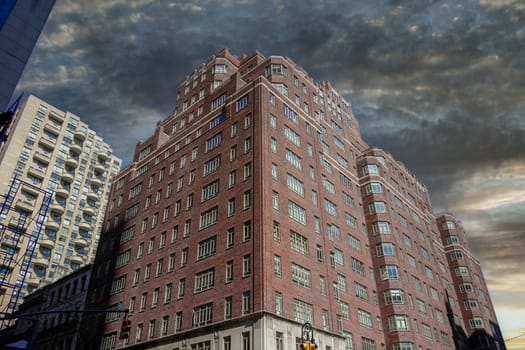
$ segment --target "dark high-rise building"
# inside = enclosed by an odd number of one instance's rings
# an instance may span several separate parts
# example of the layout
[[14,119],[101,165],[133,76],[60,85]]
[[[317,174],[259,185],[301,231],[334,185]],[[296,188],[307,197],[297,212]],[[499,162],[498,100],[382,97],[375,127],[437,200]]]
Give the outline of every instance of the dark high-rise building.
[[0,3],[0,111],[5,110],[22,73],[51,10],[54,6],[55,0],[2,0]]
[[[100,339],[100,349],[239,349],[246,350],[269,349],[292,350],[312,334],[302,332],[304,323],[311,323],[317,349],[393,349],[398,350],[453,349],[454,343],[446,311],[460,322],[464,322],[445,249],[426,187],[386,151],[369,147],[361,138],[358,122],[348,102],[326,82],[316,83],[289,58],[279,56],[263,57],[259,52],[237,58],[225,49],[192,72],[179,86],[175,114],[157,124],[155,134],[137,145],[133,162],[114,179],[90,286],[89,301],[92,307],[109,307],[121,302],[130,307],[131,337],[120,339],[121,320],[116,314],[105,318],[92,315],[84,339]],[[484,328],[490,333],[489,323],[466,323],[465,333]],[[486,301],[486,320],[497,324],[491,303]]]

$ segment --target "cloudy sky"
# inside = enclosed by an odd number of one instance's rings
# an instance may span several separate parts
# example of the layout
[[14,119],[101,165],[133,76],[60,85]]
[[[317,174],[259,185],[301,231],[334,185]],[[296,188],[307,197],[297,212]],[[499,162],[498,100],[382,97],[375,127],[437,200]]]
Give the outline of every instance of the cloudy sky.
[[[330,80],[352,104],[366,142],[390,151],[430,187],[435,212],[452,211],[461,219],[469,233],[471,247],[481,261],[501,325],[507,339],[525,332],[525,264],[523,258],[525,237],[525,4],[518,0],[391,0],[387,1],[327,0],[58,0],[17,90],[33,93],[59,108],[75,113],[114,146],[115,153],[129,163],[136,141],[150,135],[156,121],[169,115],[175,105],[176,88],[183,78],[208,57],[226,47],[238,55],[259,50],[263,55],[288,55],[316,80]],[[525,349],[525,337],[508,342],[509,349]]]

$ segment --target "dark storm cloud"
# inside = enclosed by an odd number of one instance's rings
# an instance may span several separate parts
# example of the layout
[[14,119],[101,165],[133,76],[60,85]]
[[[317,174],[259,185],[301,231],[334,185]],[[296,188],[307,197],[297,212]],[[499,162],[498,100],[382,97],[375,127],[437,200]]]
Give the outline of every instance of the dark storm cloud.
[[20,87],[59,107],[77,114],[113,146],[117,155],[129,163],[136,141],[150,135],[157,120],[167,117],[174,109],[177,85],[197,66],[224,47],[239,55],[257,50],[264,54],[289,56],[316,80],[329,80],[351,102],[366,142],[389,151],[427,184],[437,210],[453,208],[472,233],[471,246],[483,263],[489,281],[495,286],[502,282],[500,266],[515,274],[519,271],[520,250],[525,244],[524,223],[519,210],[525,209],[523,204],[487,204],[490,208],[469,206],[505,192],[510,183],[523,189],[523,185],[506,178],[517,171],[525,159],[525,34],[525,8],[519,1],[505,0],[380,1],[290,0],[157,1],[145,0],[106,0],[84,1],[58,0]]

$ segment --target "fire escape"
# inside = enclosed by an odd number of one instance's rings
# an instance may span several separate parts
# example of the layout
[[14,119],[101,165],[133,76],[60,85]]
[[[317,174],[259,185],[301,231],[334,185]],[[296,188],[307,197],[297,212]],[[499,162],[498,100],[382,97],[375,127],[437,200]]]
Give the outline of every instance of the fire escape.
[[[33,266],[33,257],[44,227],[48,210],[52,200],[52,192],[40,188],[14,177],[11,180],[6,194],[1,196],[0,213],[0,298],[8,301],[0,312],[3,315],[10,315],[14,313],[23,295],[22,290],[27,284],[27,279],[30,278],[29,268]],[[18,195],[22,187],[26,190],[35,194],[34,198],[26,199]],[[13,320],[3,319],[0,323],[0,329],[10,326]]]

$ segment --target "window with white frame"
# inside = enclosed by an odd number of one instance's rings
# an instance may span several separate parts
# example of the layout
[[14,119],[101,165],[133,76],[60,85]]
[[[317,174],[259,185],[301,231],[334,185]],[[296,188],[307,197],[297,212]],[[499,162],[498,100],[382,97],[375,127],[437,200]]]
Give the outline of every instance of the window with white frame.
[[200,214],[200,219],[199,228],[202,229],[206,228],[216,223],[218,219],[218,207],[214,207]]
[[306,210],[293,201],[289,200],[288,203],[288,211],[289,217],[301,224],[306,226]]
[[195,293],[201,292],[213,288],[214,284],[214,278],[215,272],[214,268],[213,268],[200,272],[195,275]]

